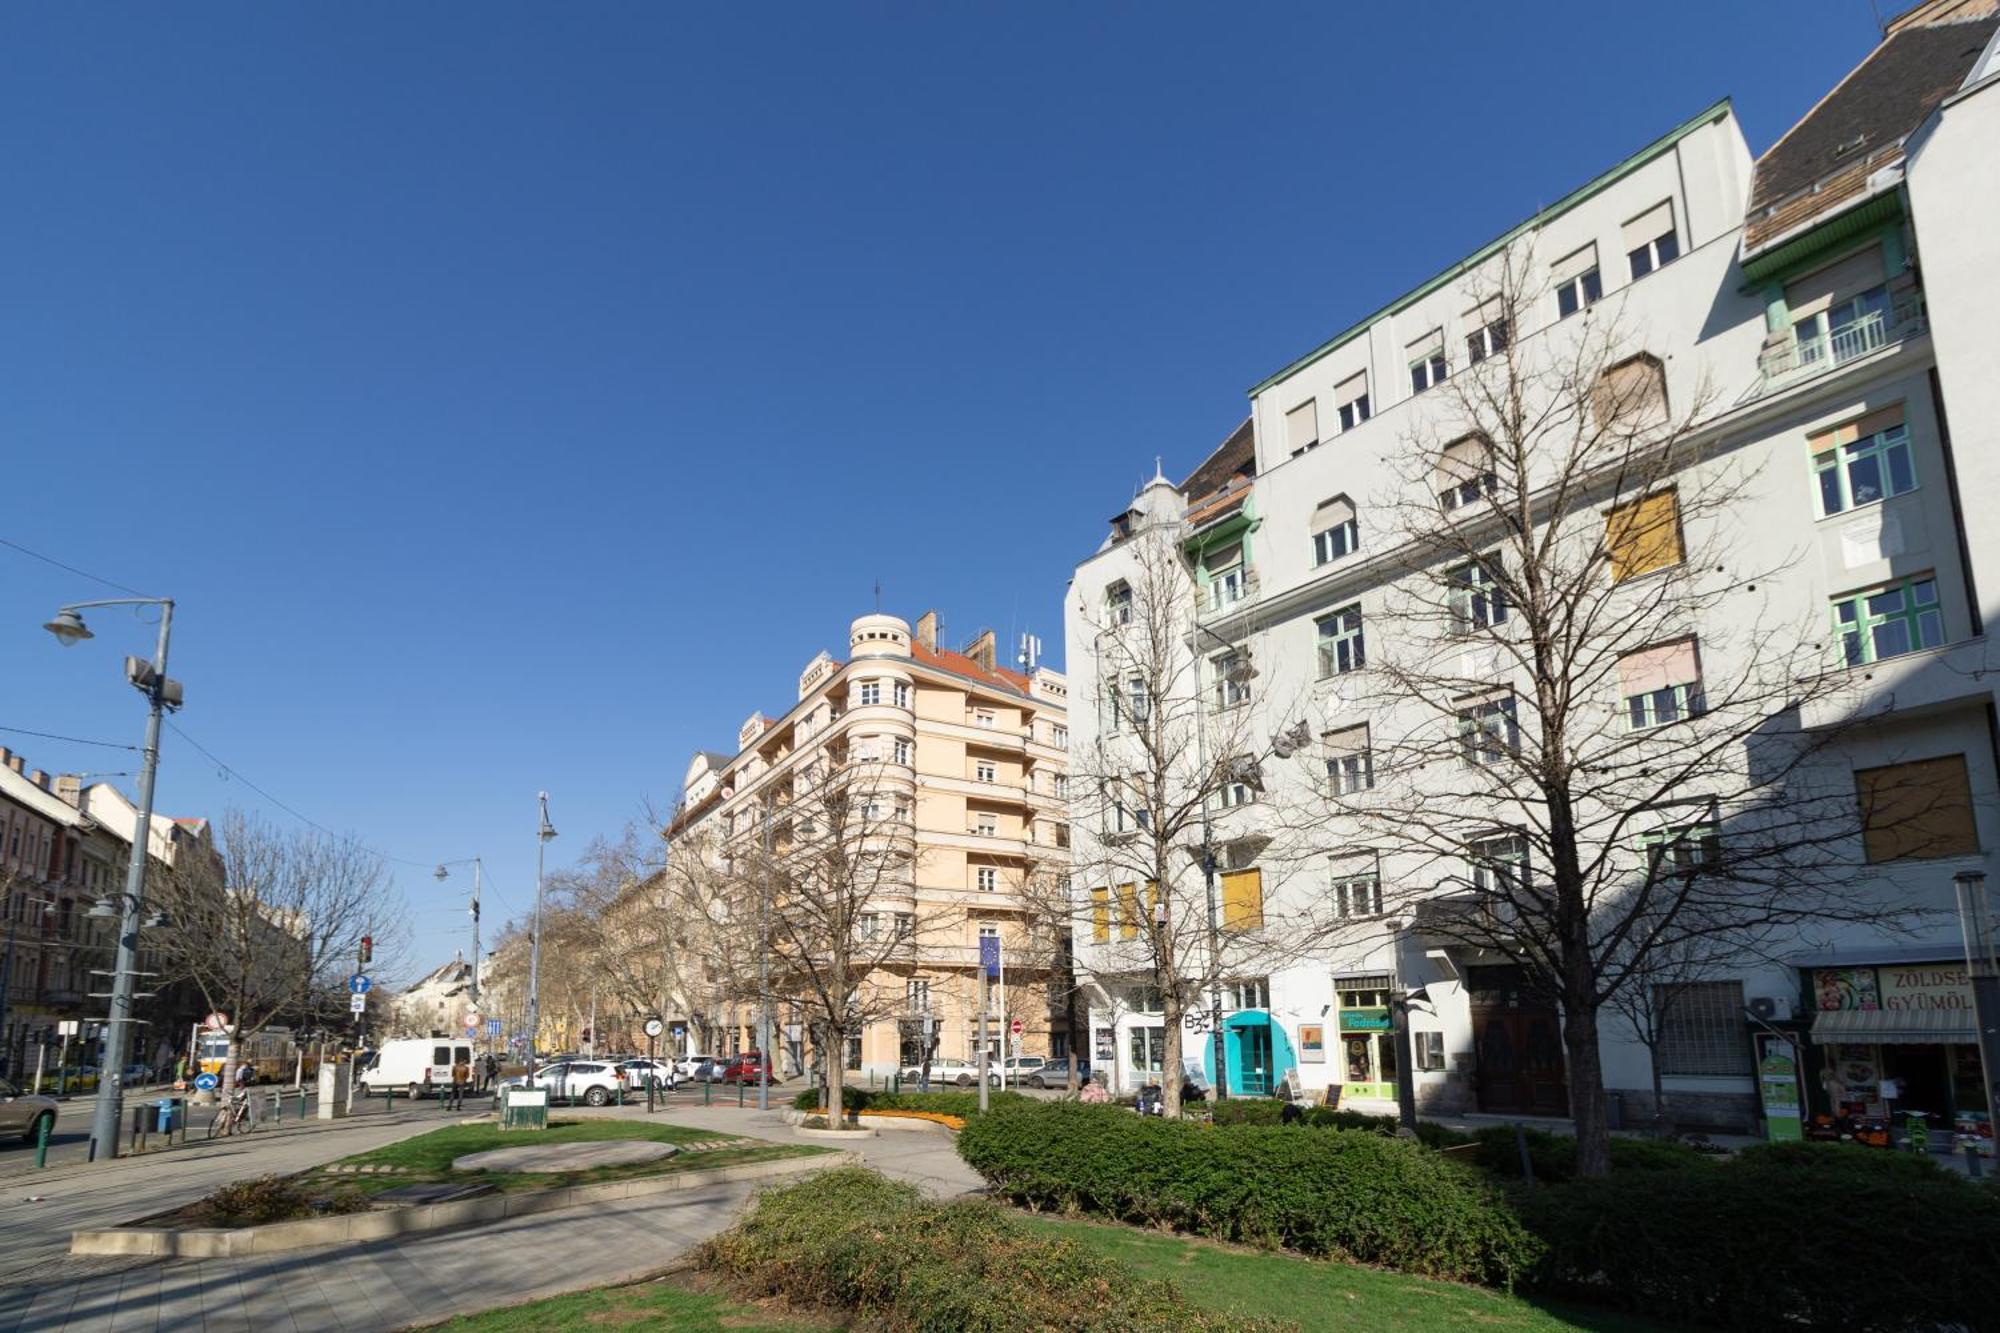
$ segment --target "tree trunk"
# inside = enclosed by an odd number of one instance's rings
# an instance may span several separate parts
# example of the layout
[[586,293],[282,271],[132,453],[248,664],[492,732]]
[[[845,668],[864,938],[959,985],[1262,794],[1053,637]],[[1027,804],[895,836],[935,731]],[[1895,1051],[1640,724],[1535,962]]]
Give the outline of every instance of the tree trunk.
[[1163,1002],[1164,1033],[1161,1078],[1164,1114],[1167,1119],[1177,1119],[1181,1116],[1182,1060],[1182,1042],[1184,1005],[1176,987],[1165,990]]
[[[227,1045],[223,1071],[219,1083],[222,1102],[226,1103],[236,1087],[237,1072],[240,1060],[241,1042],[233,1034]],[[100,1070],[100,1078],[104,1074]]]
[[1598,1013],[1594,1005],[1587,1003],[1571,1005],[1565,1015],[1564,1040],[1569,1066],[1569,1094],[1577,1141],[1577,1173],[1579,1177],[1606,1176],[1610,1171],[1609,1137],[1599,1044]]
[[1653,1119],[1654,1137],[1664,1140],[1670,1136],[1671,1130],[1665,1113],[1663,1085],[1663,1077],[1656,1043],[1648,1045],[1653,1097]]
[[843,1028],[830,1024],[825,1029],[828,1039],[822,1050],[821,1062],[824,1069],[823,1096],[827,1123],[830,1128],[840,1126],[845,1116],[843,1101],[845,1049],[845,1033]]

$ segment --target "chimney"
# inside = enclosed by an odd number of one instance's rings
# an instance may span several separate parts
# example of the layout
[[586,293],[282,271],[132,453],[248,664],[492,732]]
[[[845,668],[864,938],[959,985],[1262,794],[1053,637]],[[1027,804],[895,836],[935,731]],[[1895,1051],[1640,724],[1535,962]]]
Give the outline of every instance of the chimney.
[[939,633],[939,621],[937,613],[933,610],[927,610],[917,621],[915,632],[916,639],[924,647],[934,653],[938,651]]
[[995,633],[991,628],[981,631],[963,650],[964,654],[984,669],[990,671],[994,669]]
[[11,764],[12,758],[12,754],[11,750],[4,746],[0,746],[0,764]]
[[37,769],[29,773],[29,780],[44,791],[50,790],[50,781],[49,776],[45,771]]
[[65,802],[75,808],[82,809],[82,779],[80,775],[62,774],[55,777],[54,784],[54,793]]
[[9,768],[17,774],[24,774],[24,758],[20,754],[11,752],[7,754],[6,761]]

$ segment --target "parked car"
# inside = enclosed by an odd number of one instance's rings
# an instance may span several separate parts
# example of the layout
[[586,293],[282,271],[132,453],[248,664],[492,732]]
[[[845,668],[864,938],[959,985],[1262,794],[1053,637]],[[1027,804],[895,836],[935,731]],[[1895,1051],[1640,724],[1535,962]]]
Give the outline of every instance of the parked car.
[[618,1066],[596,1061],[574,1060],[539,1066],[531,1080],[524,1074],[503,1080],[503,1086],[521,1087],[530,1086],[547,1089],[552,1100],[582,1101],[591,1106],[602,1106],[613,1100],[627,1085],[622,1071]]
[[706,1063],[714,1061],[719,1057],[704,1053],[695,1053],[676,1058],[675,1064],[682,1078],[694,1078],[697,1067]]
[[[734,1083],[757,1084],[760,1080],[760,1070],[768,1071],[770,1067],[769,1059],[754,1051],[740,1053],[724,1065],[718,1079],[725,1084]],[[779,1081],[775,1073],[771,1073],[768,1080],[774,1084]]]
[[1039,1056],[1019,1056],[1006,1059],[1001,1066],[1001,1077],[1003,1085],[1016,1087],[1027,1086],[1029,1081],[1046,1063],[1046,1058]]
[[[1066,1055],[1045,1060],[1040,1067],[1027,1077],[1028,1086],[1036,1089],[1067,1088],[1071,1058]],[[1088,1061],[1079,1061],[1077,1065],[1077,1079],[1079,1086],[1090,1079],[1090,1067]]]
[[693,1063],[688,1077],[692,1082],[719,1082],[730,1061],[718,1057],[706,1056]]
[[52,1133],[58,1110],[58,1103],[53,1097],[24,1093],[9,1082],[0,1079],[0,1134],[18,1134],[24,1139],[32,1141],[39,1135],[44,1120]]
[[662,1088],[671,1086],[678,1081],[679,1075],[676,1066],[667,1062],[642,1058],[631,1058],[619,1062],[618,1067],[625,1075],[628,1087],[643,1090],[649,1079]]
[[[975,1086],[978,1080],[978,1071],[975,1063],[956,1058],[934,1058],[930,1063],[930,1080],[932,1085],[951,1084],[966,1088]],[[902,1081],[907,1084],[921,1082],[922,1069],[918,1065],[904,1068],[901,1074]],[[1000,1077],[997,1069],[989,1069],[988,1081],[991,1086],[1000,1086]]]
[[471,1045],[463,1039],[403,1038],[384,1041],[371,1064],[362,1072],[356,1085],[357,1094],[365,1098],[374,1093],[391,1089],[404,1090],[412,1098],[431,1095],[449,1087],[454,1062],[472,1063],[474,1055]]

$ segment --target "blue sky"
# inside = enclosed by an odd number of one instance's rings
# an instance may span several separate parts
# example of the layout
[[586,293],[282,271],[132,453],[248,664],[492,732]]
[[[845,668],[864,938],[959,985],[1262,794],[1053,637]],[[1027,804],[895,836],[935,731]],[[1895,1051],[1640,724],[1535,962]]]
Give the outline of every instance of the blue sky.
[[[0,145],[10,205],[0,212],[0,535],[88,571],[179,599],[173,674],[187,681],[186,732],[232,769],[312,818],[416,863],[482,853],[490,870],[489,927],[532,899],[536,790],[551,791],[561,860],[673,794],[692,749],[726,746],[743,716],[788,703],[799,667],[874,602],[909,616],[935,605],[954,641],[986,625],[1058,641],[1065,579],[1158,456],[1183,474],[1242,417],[1247,385],[1725,94],[1759,151],[1873,44],[1867,0],[1700,1],[1662,9],[1594,5],[425,5],[11,6],[0,20]],[[119,680],[119,656],[151,645],[131,617],[100,616],[97,641],[63,653],[38,627],[56,605],[106,590],[0,547],[0,726],[130,742],[142,704]],[[258,794],[168,733],[160,805],[174,814],[268,807]],[[462,886],[398,865],[426,966],[463,937]],[[41,768],[132,768],[126,752],[0,733]]]

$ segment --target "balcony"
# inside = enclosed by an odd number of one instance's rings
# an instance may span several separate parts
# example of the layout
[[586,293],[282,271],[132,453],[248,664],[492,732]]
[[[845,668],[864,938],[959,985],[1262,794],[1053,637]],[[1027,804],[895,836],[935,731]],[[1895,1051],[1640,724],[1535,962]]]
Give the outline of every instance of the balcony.
[[1928,332],[1923,291],[1913,287],[1892,295],[1880,286],[1848,302],[1840,311],[1841,318],[1802,320],[1789,341],[1767,349],[1759,356],[1759,379],[1750,396],[1754,398],[1820,375],[1909,337]]

